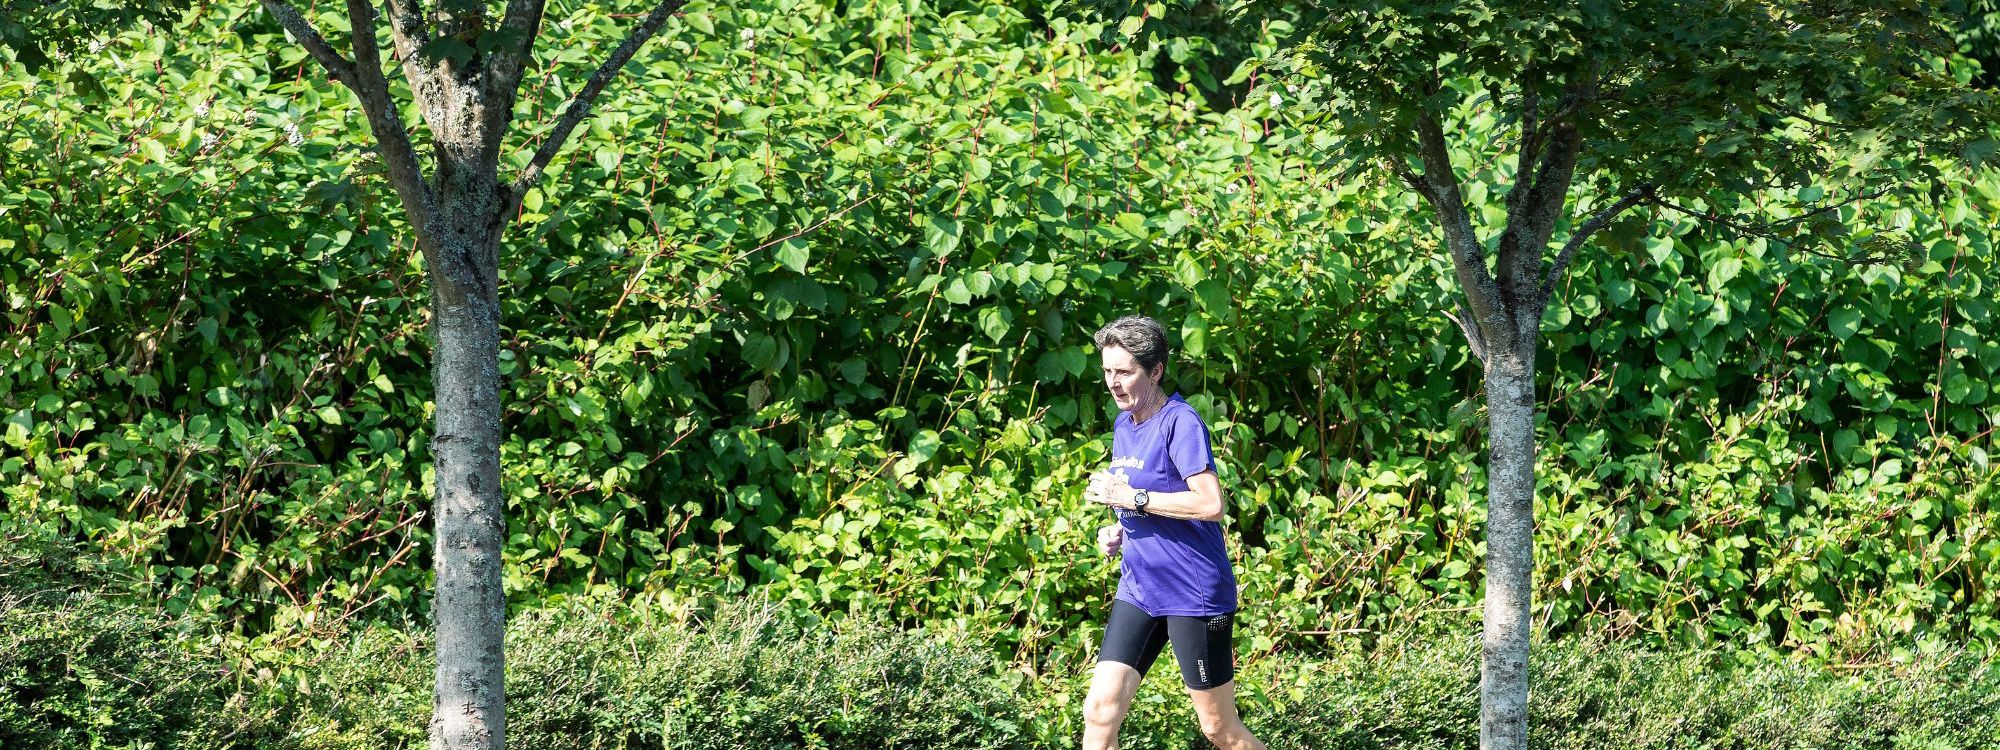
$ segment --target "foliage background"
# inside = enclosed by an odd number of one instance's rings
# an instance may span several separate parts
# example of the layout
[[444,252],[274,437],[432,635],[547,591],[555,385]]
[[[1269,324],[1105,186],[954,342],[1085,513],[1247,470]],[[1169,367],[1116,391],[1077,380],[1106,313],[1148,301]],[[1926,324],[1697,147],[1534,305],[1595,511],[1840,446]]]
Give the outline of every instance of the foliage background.
[[[1446,263],[1420,202],[1376,178],[1333,174],[1285,119],[1287,91],[1259,85],[1253,64],[1215,82],[1200,45],[1106,46],[1104,30],[1001,4],[765,1],[692,7],[646,50],[523,211],[504,258],[508,592],[524,608],[606,591],[683,615],[750,594],[823,620],[869,619],[962,632],[998,663],[1058,674],[1088,656],[1116,571],[1088,547],[1103,514],[1080,502],[1080,479],[1105,459],[1110,413],[1093,374],[1089,331],[1127,311],[1159,316],[1180,338],[1170,377],[1210,421],[1232,509],[1230,542],[1244,588],[1244,660],[1338,648],[1435,621],[1463,625],[1477,612],[1483,485],[1477,369],[1449,324]],[[393,622],[427,613],[427,314],[421,272],[352,103],[248,3],[211,5],[171,52],[164,33],[124,33],[75,64],[105,91],[8,66],[0,79],[0,272],[8,331],[0,340],[0,487],[7,513],[119,558],[173,612],[216,616],[269,658],[366,621]],[[1840,217],[1855,247],[1879,236],[1915,241],[1922,254],[1904,265],[1846,265],[1658,213],[1623,222],[1579,262],[1548,318],[1537,544],[1539,628],[1700,647],[1779,648],[1842,659],[1895,656],[2000,638],[1993,429],[2000,421],[2000,343],[1992,339],[1996,179],[1967,176],[1901,193]],[[523,121],[544,122],[624,25],[612,5],[570,3],[548,29]],[[1496,214],[1495,172],[1466,153],[1472,203]],[[1493,112],[1470,107],[1453,125],[1479,139],[1497,137]],[[1759,195],[1765,211],[1822,196]]]

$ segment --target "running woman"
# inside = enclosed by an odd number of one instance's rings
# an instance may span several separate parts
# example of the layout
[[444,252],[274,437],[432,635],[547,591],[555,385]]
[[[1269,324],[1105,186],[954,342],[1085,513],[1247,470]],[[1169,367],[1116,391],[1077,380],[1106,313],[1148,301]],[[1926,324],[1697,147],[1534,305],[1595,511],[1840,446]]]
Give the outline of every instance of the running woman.
[[1236,584],[1224,544],[1221,522],[1225,507],[1204,421],[1178,393],[1168,396],[1161,387],[1170,350],[1161,324],[1144,316],[1126,316],[1098,330],[1093,339],[1100,350],[1105,383],[1120,412],[1115,424],[1110,470],[1091,475],[1085,499],[1113,508],[1118,521],[1098,530],[1098,547],[1105,556],[1121,556],[1121,576],[1084,708],[1083,750],[1112,750],[1143,675],[1170,642],[1204,734],[1220,750],[1265,750],[1265,744],[1249,733],[1240,720],[1235,700],[1232,628],[1237,605]]

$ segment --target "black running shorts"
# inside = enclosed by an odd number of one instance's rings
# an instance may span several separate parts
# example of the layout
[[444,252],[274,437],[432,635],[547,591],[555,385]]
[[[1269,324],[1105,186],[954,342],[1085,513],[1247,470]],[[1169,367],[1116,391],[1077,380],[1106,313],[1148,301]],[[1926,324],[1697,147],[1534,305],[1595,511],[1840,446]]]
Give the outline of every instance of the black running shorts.
[[1166,645],[1170,640],[1186,686],[1195,690],[1207,690],[1227,684],[1233,679],[1233,612],[1211,616],[1150,616],[1137,606],[1122,600],[1114,600],[1098,658],[1100,662],[1108,661],[1130,665],[1143,676]]

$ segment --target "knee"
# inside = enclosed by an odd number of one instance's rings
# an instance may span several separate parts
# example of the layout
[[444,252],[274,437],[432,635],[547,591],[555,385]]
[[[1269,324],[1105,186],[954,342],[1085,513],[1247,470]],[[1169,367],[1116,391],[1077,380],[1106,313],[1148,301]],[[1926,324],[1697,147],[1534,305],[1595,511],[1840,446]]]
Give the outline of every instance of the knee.
[[1115,696],[1092,694],[1086,698],[1084,705],[1084,721],[1089,725],[1102,727],[1115,726],[1122,722],[1126,708]]
[[1206,716],[1200,716],[1200,728],[1203,734],[1214,747],[1227,749],[1234,747],[1238,726],[1235,722],[1229,721],[1220,717]]

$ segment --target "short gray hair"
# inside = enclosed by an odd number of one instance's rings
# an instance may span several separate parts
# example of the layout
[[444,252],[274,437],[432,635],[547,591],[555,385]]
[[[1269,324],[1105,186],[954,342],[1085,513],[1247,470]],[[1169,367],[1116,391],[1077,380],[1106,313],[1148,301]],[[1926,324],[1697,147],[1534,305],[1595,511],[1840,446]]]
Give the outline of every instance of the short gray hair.
[[1100,349],[1116,347],[1127,350],[1147,373],[1165,364],[1169,354],[1169,347],[1165,331],[1161,324],[1149,317],[1136,315],[1129,315],[1117,319],[1101,328],[1094,335],[1094,341]]

